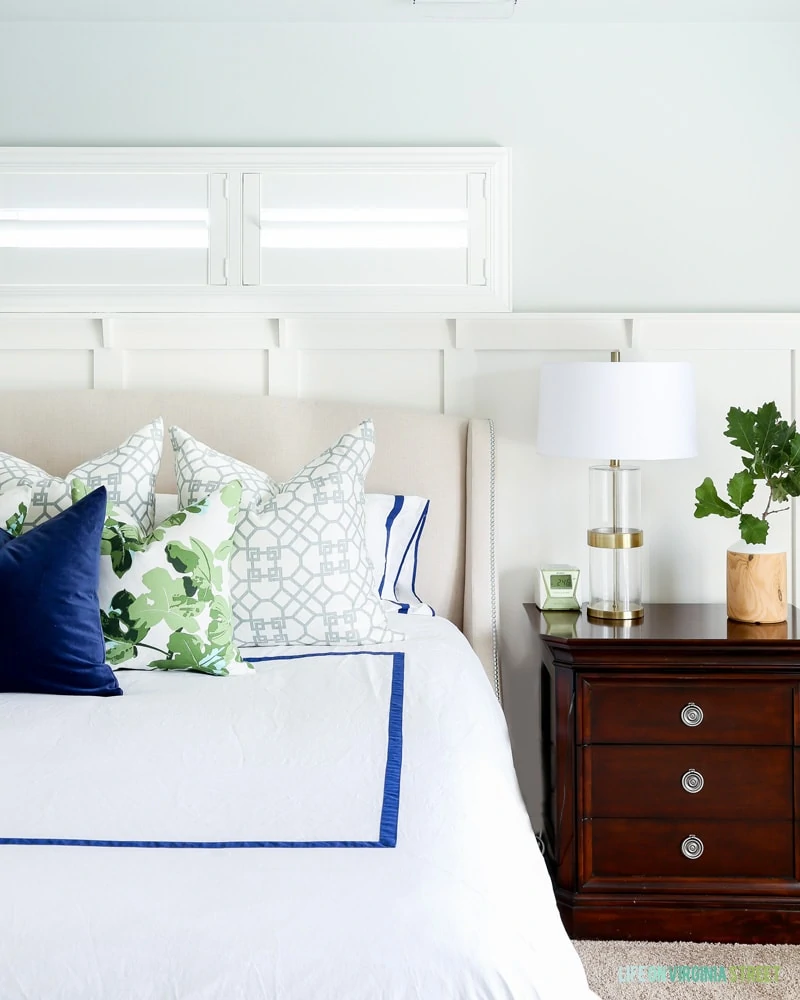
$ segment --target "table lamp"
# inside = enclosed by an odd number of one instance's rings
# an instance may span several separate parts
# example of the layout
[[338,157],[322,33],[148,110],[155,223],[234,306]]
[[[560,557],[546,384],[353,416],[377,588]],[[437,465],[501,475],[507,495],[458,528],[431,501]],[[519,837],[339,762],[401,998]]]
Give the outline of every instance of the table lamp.
[[541,368],[537,449],[541,455],[592,459],[601,456],[614,456],[607,464],[590,467],[590,526],[587,536],[590,553],[590,594],[587,610],[589,617],[615,623],[638,620],[645,613],[642,601],[642,548],[640,468],[622,461],[687,458],[696,455],[694,374],[691,364],[671,362],[620,362],[619,352],[614,351],[609,362],[576,362],[545,365]]

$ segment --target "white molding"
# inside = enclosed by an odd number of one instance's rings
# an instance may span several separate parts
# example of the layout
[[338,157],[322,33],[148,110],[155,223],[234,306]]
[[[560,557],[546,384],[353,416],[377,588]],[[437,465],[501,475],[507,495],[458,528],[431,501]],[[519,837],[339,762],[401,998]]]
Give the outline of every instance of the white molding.
[[113,346],[114,327],[114,318],[106,316],[100,318],[101,332],[101,347],[107,349]]
[[456,347],[480,350],[621,350],[628,347],[626,318],[619,316],[546,315],[538,316],[512,314],[500,321],[498,317],[489,317],[456,319]]
[[633,318],[633,347],[637,349],[726,349],[792,349],[800,343],[800,314],[754,314],[687,314],[681,317],[679,322],[667,315],[645,315]]
[[285,329],[292,348],[310,350],[318,349],[379,350],[430,350],[441,349],[451,346],[447,319],[434,317],[408,317],[393,315],[376,317],[296,317],[280,320],[281,328]]
[[238,315],[221,317],[198,314],[162,315],[147,314],[119,316],[115,329],[115,346],[130,350],[205,350],[210,349],[237,350],[268,350],[278,346],[278,321],[258,316],[246,316]]
[[36,315],[0,315],[0,350],[60,350],[65,348],[73,350],[91,350],[102,346],[101,318],[96,316],[63,316],[55,317]]
[[0,349],[30,350],[111,347],[128,350],[145,349],[288,349],[510,351],[704,350],[800,350],[800,313],[652,313],[500,313],[479,315],[411,312],[330,313],[265,311],[232,312],[227,309],[147,310],[113,310],[49,311],[40,301],[30,302],[30,310],[0,311]]
[[266,166],[278,165],[283,168],[317,170],[321,165],[351,169],[354,162],[363,163],[365,173],[374,165],[393,167],[423,166],[427,169],[453,170],[457,168],[476,169],[508,161],[508,149],[497,146],[461,146],[377,147],[365,146],[319,147],[37,147],[0,146],[0,164],[6,164],[16,170],[64,169],[75,170],[100,165],[109,170],[127,171],[131,165],[144,169],[184,171],[188,168],[203,170],[210,164],[216,169],[228,166],[237,170],[257,170]]
[[67,293],[62,287],[26,289],[0,292],[0,313],[73,314],[91,315],[117,313],[194,313],[251,314],[277,318],[296,315],[394,315],[398,313],[433,315],[449,318],[462,314],[469,315],[477,305],[482,313],[489,304],[504,310],[501,291],[491,298],[483,286],[432,290],[410,296],[407,292],[384,294],[372,288],[339,290],[333,289],[311,295],[286,288],[282,290],[266,292],[254,287],[209,286],[201,291],[194,289],[165,294],[164,289],[152,285],[112,294],[105,288],[86,288]]

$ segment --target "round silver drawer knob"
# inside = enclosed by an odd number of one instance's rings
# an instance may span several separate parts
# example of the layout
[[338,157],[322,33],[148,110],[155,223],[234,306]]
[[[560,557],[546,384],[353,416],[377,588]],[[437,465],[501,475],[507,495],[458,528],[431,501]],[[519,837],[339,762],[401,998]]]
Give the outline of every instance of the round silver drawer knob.
[[695,794],[701,791],[704,786],[704,779],[701,773],[693,769],[689,769],[682,777],[681,784],[684,790],[691,794]]
[[689,835],[681,844],[681,850],[684,856],[691,860],[697,859],[703,854],[704,845],[701,839],[693,835]]
[[686,726],[691,727],[699,726],[702,722],[704,717],[702,709],[693,702],[689,702],[681,711],[681,720]]

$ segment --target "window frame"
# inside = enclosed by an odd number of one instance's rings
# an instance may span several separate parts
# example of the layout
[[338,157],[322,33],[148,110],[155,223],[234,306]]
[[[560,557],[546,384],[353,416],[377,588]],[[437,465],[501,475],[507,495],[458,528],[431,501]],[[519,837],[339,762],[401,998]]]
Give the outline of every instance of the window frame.
[[[180,312],[203,311],[281,315],[300,313],[370,313],[391,312],[452,314],[511,311],[510,192],[510,152],[505,147],[281,147],[265,148],[229,147],[0,147],[0,180],[5,172],[206,173],[209,179],[210,244],[208,284],[190,287],[156,285],[98,286],[0,286],[0,310],[11,312]],[[243,196],[246,175],[267,174],[272,170],[306,172],[464,172],[469,186],[481,182],[486,193],[485,230],[479,236],[485,243],[486,283],[445,286],[306,286],[270,287],[242,284],[247,240]],[[470,260],[470,278],[475,264]]]

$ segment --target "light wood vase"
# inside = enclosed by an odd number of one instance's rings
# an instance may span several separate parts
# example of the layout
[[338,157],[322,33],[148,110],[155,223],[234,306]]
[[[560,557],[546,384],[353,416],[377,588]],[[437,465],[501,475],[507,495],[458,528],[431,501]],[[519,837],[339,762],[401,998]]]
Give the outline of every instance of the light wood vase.
[[727,611],[729,619],[749,623],[773,623],[784,622],[787,617],[787,552],[769,550],[766,546],[750,545],[739,541],[727,550]]

